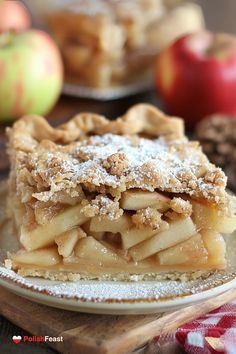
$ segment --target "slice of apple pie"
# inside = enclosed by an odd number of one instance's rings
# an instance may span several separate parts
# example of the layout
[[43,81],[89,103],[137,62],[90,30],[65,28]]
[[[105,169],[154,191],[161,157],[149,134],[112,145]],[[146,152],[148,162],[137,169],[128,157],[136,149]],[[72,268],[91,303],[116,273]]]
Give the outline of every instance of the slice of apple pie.
[[98,278],[119,279],[132,279],[137,275],[143,277],[150,275],[161,277],[171,273],[175,277],[193,272],[221,269],[226,266],[224,234],[232,233],[236,227],[236,218],[233,214],[233,199],[225,192],[226,178],[221,169],[210,163],[197,142],[191,142],[184,135],[183,121],[179,118],[166,116],[156,108],[146,104],[140,104],[133,107],[123,116],[113,121],[92,113],[81,113],[65,124],[56,128],[51,127],[44,118],[37,116],[28,116],[24,117],[7,130],[11,163],[9,183],[8,212],[13,221],[22,248],[14,254],[10,254],[6,264],[20,274],[26,276],[42,276],[54,279]]

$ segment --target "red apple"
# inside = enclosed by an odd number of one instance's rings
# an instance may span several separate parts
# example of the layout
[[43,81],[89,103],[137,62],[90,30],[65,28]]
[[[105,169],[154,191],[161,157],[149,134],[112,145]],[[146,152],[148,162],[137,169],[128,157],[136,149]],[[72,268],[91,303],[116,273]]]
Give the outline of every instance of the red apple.
[[16,33],[6,32],[0,35],[0,120],[7,120],[21,117],[22,115],[32,113],[44,115],[51,109],[60,94],[63,81],[63,69],[61,57],[58,49],[55,43],[48,34],[38,30],[28,30],[30,31]]
[[163,51],[157,60],[156,71],[156,83],[159,94],[168,111],[173,114],[185,118],[188,126],[192,126],[199,120],[206,116],[216,112],[230,114],[236,114],[236,37],[222,33],[214,34],[210,32],[199,32],[181,37],[170,46]]
[[29,28],[31,24],[31,19],[28,11],[24,5],[19,1],[11,0],[4,0],[2,1],[0,0],[0,33],[4,32],[8,30],[12,30],[20,31],[25,30]]

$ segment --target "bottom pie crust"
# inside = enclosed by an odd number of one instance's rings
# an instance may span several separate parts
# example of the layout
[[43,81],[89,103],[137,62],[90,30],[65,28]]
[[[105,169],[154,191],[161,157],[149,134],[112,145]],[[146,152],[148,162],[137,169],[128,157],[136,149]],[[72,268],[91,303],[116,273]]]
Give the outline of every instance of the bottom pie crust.
[[121,273],[111,274],[106,274],[106,273],[98,275],[94,274],[90,274],[69,272],[62,272],[50,271],[42,269],[25,268],[21,267],[16,273],[24,277],[41,277],[47,279],[57,281],[68,281],[91,280],[96,280],[119,281],[134,281],[132,282],[141,281],[160,281],[164,280],[183,281],[189,281],[199,279],[199,278],[204,279],[208,278],[210,275],[216,272],[216,270],[197,270],[190,272],[185,273],[183,272],[152,273],[134,274]]

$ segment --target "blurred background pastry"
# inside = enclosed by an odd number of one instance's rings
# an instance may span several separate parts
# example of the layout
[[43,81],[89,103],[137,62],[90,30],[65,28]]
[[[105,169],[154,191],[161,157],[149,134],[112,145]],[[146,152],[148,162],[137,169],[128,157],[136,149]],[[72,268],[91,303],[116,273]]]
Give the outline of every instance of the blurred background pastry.
[[63,57],[66,73],[66,80],[90,87],[104,88],[136,82],[151,76],[156,55],[166,46],[179,36],[183,34],[204,29],[204,21],[203,14],[199,5],[180,1],[146,0],[99,0],[95,1],[89,0],[85,1],[81,0],[56,1],[50,2],[43,0],[38,2],[27,0],[25,2],[34,15],[34,20],[49,31],[57,41]]

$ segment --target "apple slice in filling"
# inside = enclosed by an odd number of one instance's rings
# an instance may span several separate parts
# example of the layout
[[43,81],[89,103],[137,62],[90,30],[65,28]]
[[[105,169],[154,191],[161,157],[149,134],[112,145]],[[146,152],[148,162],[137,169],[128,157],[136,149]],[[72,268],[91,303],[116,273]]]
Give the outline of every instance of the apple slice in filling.
[[169,229],[164,231],[160,232],[149,239],[142,242],[135,246],[130,249],[130,253],[133,259],[137,261],[144,259],[160,251],[175,245],[189,238],[196,233],[196,228],[192,221],[190,217],[183,219],[170,223]]
[[36,228],[30,231],[25,230],[22,226],[22,228],[20,237],[20,241],[25,248],[25,249],[29,251],[44,247],[53,244],[55,237],[68,230],[75,226],[80,225],[84,223],[88,220],[81,211],[83,207],[80,205],[75,205],[77,206],[70,207],[61,212],[53,218],[52,218],[50,222],[46,224],[37,226]]
[[130,219],[129,215],[123,214],[122,216],[117,219],[111,220],[107,218],[98,216],[93,217],[91,220],[90,226],[90,230],[96,232],[110,232],[114,233],[121,232],[131,227],[132,225],[131,219]]
[[139,229],[135,228],[131,228],[121,232],[122,244],[124,249],[128,249],[137,244],[138,244],[147,239],[158,233],[158,230],[157,230],[150,228],[145,228]]
[[202,237],[205,245],[208,251],[209,257],[209,264],[213,266],[215,265],[218,267],[224,268],[225,264],[226,266],[226,261],[225,257],[226,253],[226,245],[223,236],[216,232],[211,230],[206,230],[208,231],[202,232]]
[[55,241],[58,247],[58,253],[64,257],[69,257],[73,251],[74,248],[77,242],[80,238],[86,237],[86,233],[79,227],[78,227],[70,230],[66,231],[55,238]]
[[121,201],[121,207],[126,210],[137,210],[153,206],[154,207],[158,210],[160,211],[164,211],[168,209],[169,208],[169,204],[171,199],[160,193],[156,192],[152,192],[140,190],[128,190],[122,194]]
[[225,234],[229,234],[233,232],[236,228],[236,215],[228,216],[222,216],[219,210],[213,205],[204,205],[204,204],[193,201],[192,203],[193,207],[193,219],[200,231],[201,230],[215,230],[218,232]]
[[200,234],[196,234],[189,239],[158,253],[157,258],[159,261],[160,265],[176,265],[187,264],[191,265],[207,263],[208,257],[208,253]]
[[92,263],[93,264],[108,266],[113,266],[122,265],[126,264],[126,261],[120,257],[114,252],[110,249],[106,247],[92,237],[88,236],[88,237],[80,239],[75,247],[75,251],[74,249],[75,254],[78,258],[83,259]]
[[57,264],[60,263],[62,258],[58,253],[57,247],[54,246],[46,249],[41,249],[32,251],[20,250],[15,254],[11,254],[11,259],[16,263],[33,265],[40,266],[52,266]]

